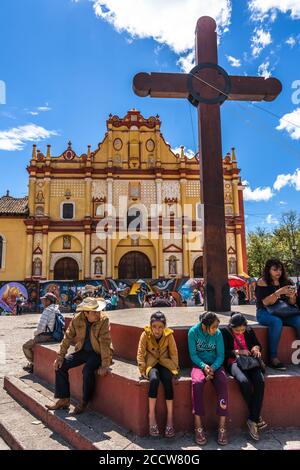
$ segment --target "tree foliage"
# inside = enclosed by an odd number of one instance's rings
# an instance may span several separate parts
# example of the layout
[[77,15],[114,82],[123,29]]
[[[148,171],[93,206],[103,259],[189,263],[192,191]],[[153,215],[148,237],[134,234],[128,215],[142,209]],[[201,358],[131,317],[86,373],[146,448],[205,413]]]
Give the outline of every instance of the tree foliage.
[[254,231],[249,233],[247,237],[248,271],[248,275],[257,277],[261,276],[265,263],[268,258],[279,258],[285,265],[290,276],[296,276],[300,274],[300,216],[294,211],[283,213],[279,225],[271,231],[259,227]]

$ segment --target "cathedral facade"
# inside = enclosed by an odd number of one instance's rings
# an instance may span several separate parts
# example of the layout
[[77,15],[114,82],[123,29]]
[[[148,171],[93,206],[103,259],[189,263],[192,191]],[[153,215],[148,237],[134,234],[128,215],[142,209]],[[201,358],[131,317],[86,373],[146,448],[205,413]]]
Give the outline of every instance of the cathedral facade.
[[[159,117],[145,118],[134,108],[123,118],[111,114],[107,121],[107,132],[95,150],[88,146],[86,154],[77,155],[70,141],[67,148],[60,156],[52,156],[50,145],[43,153],[33,144],[32,157],[27,168],[29,176],[28,197],[15,199],[8,193],[0,198],[0,280],[87,280],[111,278],[120,279],[191,277],[203,277],[202,205],[200,199],[199,164],[196,157],[187,159],[182,146],[176,155],[161,133],[161,123]],[[243,191],[234,149],[223,158],[225,215],[226,219],[228,273],[240,275],[247,273],[247,265],[243,197]]]

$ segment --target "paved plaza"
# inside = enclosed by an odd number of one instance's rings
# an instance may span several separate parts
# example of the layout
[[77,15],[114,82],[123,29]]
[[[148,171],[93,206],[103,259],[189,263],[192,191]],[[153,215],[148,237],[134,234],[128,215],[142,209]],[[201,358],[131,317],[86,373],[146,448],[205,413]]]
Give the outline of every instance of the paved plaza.
[[[57,435],[47,428],[31,414],[21,408],[3,389],[3,379],[5,375],[22,375],[22,366],[25,362],[22,351],[22,344],[32,336],[38,319],[38,314],[27,314],[19,317],[0,317],[0,334],[1,348],[0,379],[1,383],[0,394],[0,423],[7,419],[18,431],[20,440],[25,442],[28,448],[39,449],[66,449],[72,448]],[[138,437],[118,426],[106,418],[98,415],[97,426],[103,427],[96,432],[103,432],[107,438],[102,447],[106,449],[186,449],[198,451],[199,447],[195,445],[191,434],[178,435],[175,439],[167,440],[162,438],[157,440]],[[225,449],[300,449],[300,429],[290,428],[286,429],[268,429],[262,433],[260,442],[256,443],[249,438],[246,432],[230,435],[230,443]],[[171,308],[162,310],[166,312],[170,325],[180,327],[195,323],[201,309],[191,307],[182,309]],[[134,317],[139,326],[144,325],[152,309],[136,309],[130,314],[129,310],[110,312],[111,320],[123,323],[130,322],[130,318]],[[235,308],[241,310],[254,321],[255,308],[251,306]],[[203,449],[218,449],[214,434],[210,434],[208,443]],[[85,416],[85,422],[92,427],[96,413],[92,412]],[[5,442],[0,438],[0,449],[7,449]],[[227,322],[226,314],[222,319],[222,323]],[[137,322],[137,314],[141,316]]]

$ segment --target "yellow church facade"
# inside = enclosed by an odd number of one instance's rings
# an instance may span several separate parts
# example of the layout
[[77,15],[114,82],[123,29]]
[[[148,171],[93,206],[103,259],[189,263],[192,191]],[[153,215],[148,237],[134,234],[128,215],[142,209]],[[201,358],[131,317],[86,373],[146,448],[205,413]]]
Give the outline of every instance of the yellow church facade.
[[[66,150],[59,156],[52,156],[50,145],[43,153],[33,144],[32,157],[27,168],[29,176],[28,198],[14,198],[8,193],[0,198],[0,281],[19,280],[58,280],[69,279],[88,280],[109,278],[120,279],[191,277],[202,277],[203,271],[202,206],[200,200],[199,164],[196,157],[187,159],[182,146],[179,154],[175,154],[161,133],[161,124],[159,116],[144,118],[139,111],[132,109],[122,118],[111,114],[107,121],[107,132],[95,150],[88,146],[86,154],[77,155],[70,141]],[[243,197],[243,191],[234,149],[223,160],[228,270],[230,274],[244,275],[247,271],[247,265]]]

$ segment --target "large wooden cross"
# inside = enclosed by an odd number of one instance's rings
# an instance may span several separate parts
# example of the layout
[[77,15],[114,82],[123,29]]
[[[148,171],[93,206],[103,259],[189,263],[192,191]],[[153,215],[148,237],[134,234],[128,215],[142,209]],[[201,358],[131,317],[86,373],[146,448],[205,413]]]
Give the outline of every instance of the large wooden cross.
[[230,299],[228,279],[224,195],[220,110],[221,104],[226,100],[259,101],[272,101],[278,96],[282,88],[281,82],[274,78],[270,78],[242,76],[229,76],[225,70],[218,65],[217,37],[215,19],[208,17],[202,17],[197,21],[196,32],[196,65],[189,74],[179,73],[140,73],[135,76],[133,82],[133,89],[136,94],[143,97],[147,96],[163,98],[188,98],[192,104],[198,108],[200,172],[201,202],[204,206],[204,239],[203,260],[205,288],[205,305],[206,309],[218,312],[230,311]]

